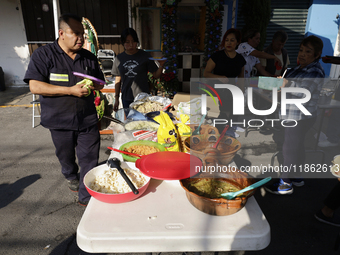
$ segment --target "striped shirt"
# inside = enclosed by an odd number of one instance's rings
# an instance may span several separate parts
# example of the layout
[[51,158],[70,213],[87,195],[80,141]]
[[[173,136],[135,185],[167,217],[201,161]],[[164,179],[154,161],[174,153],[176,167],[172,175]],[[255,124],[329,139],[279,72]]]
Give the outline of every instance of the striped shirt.
[[[304,88],[311,92],[311,98],[307,103],[301,104],[313,115],[306,115],[294,104],[287,104],[286,109],[286,115],[280,114],[282,119],[287,119],[300,120],[315,117],[317,116],[317,105],[321,89],[324,81],[325,73],[321,65],[318,60],[317,60],[303,68],[301,68],[298,66],[289,70],[285,76],[288,80],[288,87]],[[286,95],[287,99],[298,99],[307,96],[303,93],[287,93]]]

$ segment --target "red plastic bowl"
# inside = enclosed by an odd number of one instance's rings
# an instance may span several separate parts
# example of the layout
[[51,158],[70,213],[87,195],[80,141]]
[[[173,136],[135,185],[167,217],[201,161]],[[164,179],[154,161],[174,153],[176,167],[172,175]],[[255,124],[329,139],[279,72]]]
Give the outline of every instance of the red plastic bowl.
[[[147,182],[142,187],[137,190],[139,190],[139,194],[135,195],[132,191],[127,193],[117,194],[109,194],[97,192],[89,188],[90,187],[90,183],[94,181],[96,176],[103,174],[107,169],[108,171],[108,167],[105,163],[101,165],[96,167],[92,169],[85,175],[84,180],[85,187],[92,197],[102,202],[109,203],[121,203],[128,202],[134,200],[142,195],[147,189],[149,185],[150,181],[150,177],[148,177],[144,175],[147,180]],[[135,164],[131,162],[122,162],[121,166],[123,169],[127,167],[133,169],[138,170],[135,166]]]

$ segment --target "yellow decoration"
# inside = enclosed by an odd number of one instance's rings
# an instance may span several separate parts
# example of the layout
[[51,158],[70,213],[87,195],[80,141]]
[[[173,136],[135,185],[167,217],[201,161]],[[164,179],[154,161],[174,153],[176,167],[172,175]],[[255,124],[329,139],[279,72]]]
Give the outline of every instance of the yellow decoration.
[[184,146],[184,144],[183,144],[186,138],[191,136],[191,130],[190,126],[184,124],[188,122],[190,118],[189,116],[185,114],[181,114],[180,117],[181,123],[176,124],[178,132],[180,137],[181,145],[182,145],[181,148],[182,152],[187,152],[187,151]]
[[161,111],[159,115],[154,118],[154,120],[158,122],[160,125],[158,129],[157,134],[158,143],[159,143],[165,147],[168,151],[180,151],[179,140],[179,136],[175,126],[169,116],[169,115]]

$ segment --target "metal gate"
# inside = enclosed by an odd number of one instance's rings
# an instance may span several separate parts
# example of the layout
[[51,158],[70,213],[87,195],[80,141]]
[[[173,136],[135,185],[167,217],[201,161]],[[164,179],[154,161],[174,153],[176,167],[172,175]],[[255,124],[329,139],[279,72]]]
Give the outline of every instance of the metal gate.
[[[271,18],[266,31],[267,35],[265,44],[264,48],[268,46],[271,42],[273,36],[275,32],[279,30],[283,30],[287,32],[288,36],[288,40],[284,48],[288,51],[290,62],[289,68],[296,66],[296,62],[299,49],[299,45],[305,34],[305,30],[308,12],[308,9],[310,5],[310,0],[271,0],[271,7],[272,11]],[[240,10],[243,2],[243,0],[239,0],[238,7],[239,5],[238,11],[237,28],[241,30],[244,25],[244,21],[243,18],[240,14]]]
[[[120,42],[120,35],[123,30],[129,26],[129,11],[128,0],[59,0],[60,13],[73,13],[79,16],[89,19],[96,30],[98,37],[100,48],[114,50],[117,55],[124,50],[124,49]],[[22,11],[25,25],[27,40],[31,54],[37,48],[45,44],[55,40],[54,32],[53,9],[52,0],[21,0]]]

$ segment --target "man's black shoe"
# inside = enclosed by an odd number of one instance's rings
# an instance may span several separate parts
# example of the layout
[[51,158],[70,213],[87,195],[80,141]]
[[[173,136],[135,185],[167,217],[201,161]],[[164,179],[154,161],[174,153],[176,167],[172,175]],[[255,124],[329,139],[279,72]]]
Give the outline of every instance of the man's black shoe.
[[82,201],[78,200],[78,204],[82,206],[87,206],[89,202],[89,200],[87,201]]
[[67,180],[69,189],[74,192],[78,192],[79,188],[79,181],[78,179],[75,179],[71,180]]

